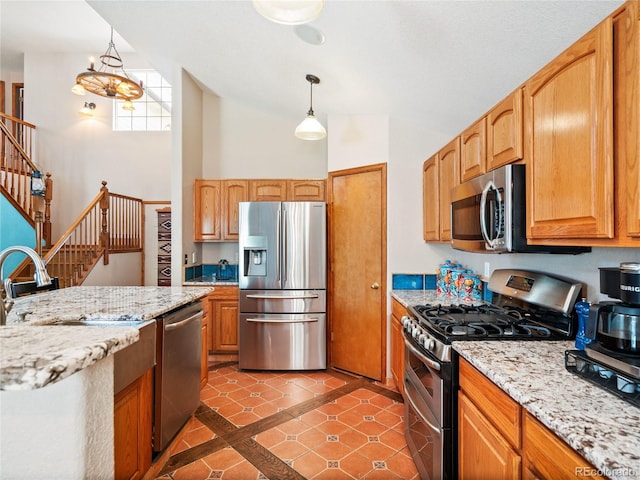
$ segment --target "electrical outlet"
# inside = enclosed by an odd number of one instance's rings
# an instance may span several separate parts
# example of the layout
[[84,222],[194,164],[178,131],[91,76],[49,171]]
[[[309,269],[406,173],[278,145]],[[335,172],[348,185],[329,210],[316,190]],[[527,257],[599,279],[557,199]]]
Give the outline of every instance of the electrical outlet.
[[490,262],[486,261],[488,262],[484,262],[484,272],[483,276],[487,279],[490,277],[491,273]]
[[186,253],[184,256],[184,264],[187,265],[188,265],[188,256]]
[[193,253],[192,251],[192,263],[194,263],[195,265],[197,258],[195,250]]

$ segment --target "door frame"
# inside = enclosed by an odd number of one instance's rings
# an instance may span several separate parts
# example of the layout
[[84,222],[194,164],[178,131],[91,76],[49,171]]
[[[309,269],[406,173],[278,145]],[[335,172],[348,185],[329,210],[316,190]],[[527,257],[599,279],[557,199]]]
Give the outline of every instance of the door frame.
[[[387,193],[387,162],[328,172],[327,191],[327,213],[328,217],[327,228],[328,235],[327,244],[329,254],[327,255],[328,269],[327,296],[331,299],[334,289],[333,266],[332,262],[333,242],[332,228],[334,228],[332,219],[333,213],[333,177],[347,176],[379,171],[381,175],[380,198],[384,199],[381,206],[381,260],[380,286],[382,297],[380,304],[380,330],[381,340],[380,365],[381,383],[386,384],[389,379],[387,365],[388,337],[387,332],[388,328],[387,287]],[[333,329],[333,302],[327,301],[327,344],[331,346],[331,333]],[[332,367],[332,348],[327,348],[328,365]]]

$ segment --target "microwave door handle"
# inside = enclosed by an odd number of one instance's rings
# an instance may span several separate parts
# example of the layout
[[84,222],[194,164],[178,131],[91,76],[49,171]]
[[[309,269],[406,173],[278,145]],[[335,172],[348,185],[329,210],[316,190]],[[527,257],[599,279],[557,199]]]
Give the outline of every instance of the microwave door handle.
[[493,248],[493,240],[488,236],[486,221],[485,216],[486,202],[489,191],[494,184],[491,180],[483,189],[481,196],[480,203],[480,225],[481,233],[486,243],[489,247]]

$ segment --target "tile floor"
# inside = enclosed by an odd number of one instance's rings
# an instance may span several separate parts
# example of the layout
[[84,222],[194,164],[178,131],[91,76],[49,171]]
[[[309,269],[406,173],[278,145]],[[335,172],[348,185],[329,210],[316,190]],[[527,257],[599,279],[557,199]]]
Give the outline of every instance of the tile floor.
[[171,455],[156,477],[160,480],[202,480],[206,479],[247,480],[363,479],[406,480],[419,478],[407,448],[403,428],[404,405],[398,392],[383,387],[369,380],[330,370],[323,372],[239,372],[235,360],[219,362],[210,356],[209,383],[201,392],[201,404],[179,441],[172,448]]

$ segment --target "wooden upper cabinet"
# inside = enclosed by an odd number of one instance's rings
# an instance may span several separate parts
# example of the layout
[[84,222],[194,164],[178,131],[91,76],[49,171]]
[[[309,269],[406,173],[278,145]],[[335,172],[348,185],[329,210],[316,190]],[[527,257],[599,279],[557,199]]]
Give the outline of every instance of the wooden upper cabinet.
[[222,216],[221,220],[222,226],[222,235],[224,240],[238,240],[239,236],[239,202],[249,201],[249,180],[222,180],[223,187],[222,192],[223,197],[222,202]]
[[486,137],[487,141],[486,171],[490,171],[496,168],[523,159],[523,120],[522,89],[518,88],[489,111],[486,118],[487,133]]
[[464,131],[461,135],[460,148],[460,169],[461,181],[465,181],[485,173],[486,159],[486,128],[487,122],[485,116]]
[[203,180],[197,179],[194,184],[194,241],[206,241],[221,240],[222,236],[220,218],[221,220],[222,203],[221,184],[221,180]]
[[439,218],[439,213],[440,209],[439,204],[438,183],[439,185],[437,154],[424,161],[423,168],[423,237],[425,241],[437,241],[440,239]]
[[326,187],[326,180],[316,179],[318,180],[287,180],[287,201],[325,201],[326,197],[325,191]]
[[438,152],[438,177],[439,181],[438,185],[439,201],[439,241],[449,241],[451,238],[451,216],[450,212],[451,196],[451,189],[460,183],[459,169],[460,157],[460,136],[458,136]]
[[250,201],[286,201],[287,197],[287,184],[286,180],[268,179],[262,180],[249,180],[250,194]]
[[525,152],[527,167],[527,236],[532,239],[608,238],[614,236],[613,143],[613,38],[611,18],[607,18],[532,77],[525,85],[525,114],[527,130]]

